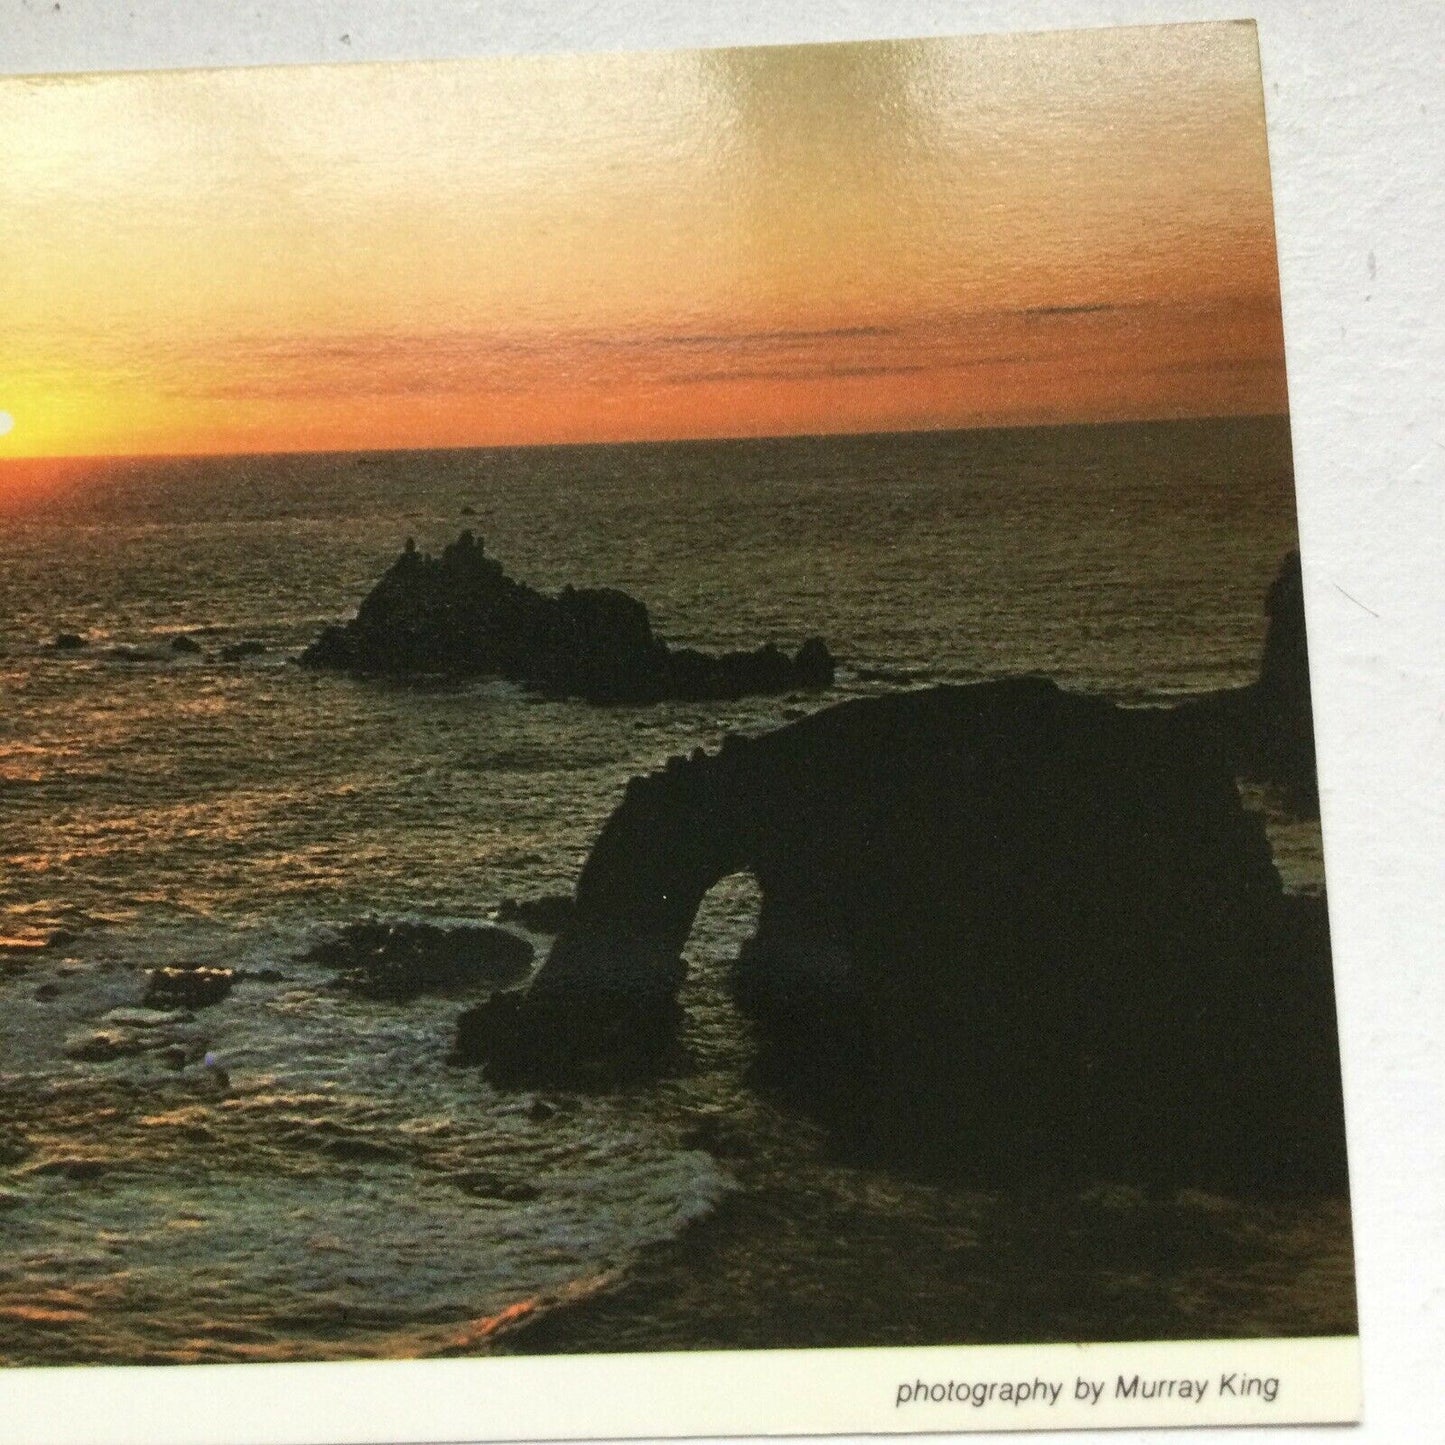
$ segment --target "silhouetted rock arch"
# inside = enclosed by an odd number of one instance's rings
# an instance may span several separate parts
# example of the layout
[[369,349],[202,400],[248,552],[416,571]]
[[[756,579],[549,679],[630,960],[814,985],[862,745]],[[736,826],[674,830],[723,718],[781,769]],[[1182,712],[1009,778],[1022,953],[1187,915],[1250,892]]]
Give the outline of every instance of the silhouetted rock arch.
[[1259,819],[1242,807],[1233,776],[1239,758],[1188,710],[1130,709],[1065,693],[1044,679],[1018,679],[969,687],[945,687],[845,703],[753,740],[731,740],[715,755],[696,754],[631,783],[583,866],[572,917],[526,993],[498,998],[465,1018],[457,1056],[487,1063],[498,1080],[588,1081],[649,1072],[663,1062],[675,1034],[682,951],[702,896],[722,876],[748,868],[763,893],[757,931],[737,962],[736,996],[761,1027],[765,1076],[823,1114],[861,1145],[918,1166],[1021,1171],[1031,1177],[1106,1172],[1278,1185],[1338,1183],[1344,1171],[1332,991],[1322,903],[1285,896]]

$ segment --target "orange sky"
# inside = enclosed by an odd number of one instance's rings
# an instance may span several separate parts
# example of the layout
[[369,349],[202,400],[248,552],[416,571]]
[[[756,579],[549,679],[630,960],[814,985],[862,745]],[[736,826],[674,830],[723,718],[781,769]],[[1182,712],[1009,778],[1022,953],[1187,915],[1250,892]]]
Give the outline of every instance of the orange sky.
[[1285,410],[1284,366],[1258,60],[1253,26],[1232,24],[813,47],[0,81],[0,458],[384,447],[913,428]]

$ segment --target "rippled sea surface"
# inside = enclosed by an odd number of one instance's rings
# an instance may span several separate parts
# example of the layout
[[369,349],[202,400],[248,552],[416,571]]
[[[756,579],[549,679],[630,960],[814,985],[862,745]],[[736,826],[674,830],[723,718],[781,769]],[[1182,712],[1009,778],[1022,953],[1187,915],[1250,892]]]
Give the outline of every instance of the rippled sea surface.
[[[848,694],[1025,672],[1134,702],[1247,682],[1258,665],[1265,589],[1295,533],[1286,423],[1253,420],[911,436],[112,464],[0,511],[0,1356],[9,1364],[355,1357],[520,1348],[656,1348],[1313,1333],[1352,1329],[1347,1216],[1342,1202],[1253,1203],[1194,1194],[1151,1199],[1106,1180],[1067,1200],[1019,1201],[874,1173],[835,1158],[813,1125],[755,1096],[745,1081],[751,1043],[726,994],[725,971],[756,909],[749,880],[728,879],[709,896],[689,945],[687,1065],[676,1077],[610,1095],[504,1093],[445,1061],[461,999],[379,1004],[345,995],[299,953],[339,924],[365,917],[483,920],[506,899],[566,891],[627,778],[733,730],[758,731]],[[392,685],[303,672],[291,660],[324,622],[348,615],[408,536],[435,549],[468,525],[522,581],[618,586],[643,599],[669,642],[719,649],[823,635],[844,665],[832,695],[639,708],[542,701],[503,683]],[[174,1068],[154,1055],[97,1062],[67,1057],[65,1038],[143,994],[147,970],[170,961],[230,965],[252,975],[182,1027],[213,1062]],[[1274,821],[1278,859],[1292,887],[1321,887],[1317,834]],[[228,664],[219,649],[249,639],[265,651]],[[62,631],[89,639],[79,652],[47,646]],[[194,656],[168,648],[178,632],[202,644]]]

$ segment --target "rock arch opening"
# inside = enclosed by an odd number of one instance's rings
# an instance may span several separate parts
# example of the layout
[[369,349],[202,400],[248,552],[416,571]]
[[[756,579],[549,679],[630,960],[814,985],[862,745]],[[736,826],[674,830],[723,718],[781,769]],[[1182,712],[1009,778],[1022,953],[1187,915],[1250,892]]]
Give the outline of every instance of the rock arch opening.
[[743,869],[724,876],[705,892],[683,949],[688,972],[678,997],[686,1018],[684,1042],[697,1067],[741,1072],[751,1062],[756,1046],[754,1026],[738,1006],[735,981],[740,959],[757,932],[762,906],[762,889],[751,869]]

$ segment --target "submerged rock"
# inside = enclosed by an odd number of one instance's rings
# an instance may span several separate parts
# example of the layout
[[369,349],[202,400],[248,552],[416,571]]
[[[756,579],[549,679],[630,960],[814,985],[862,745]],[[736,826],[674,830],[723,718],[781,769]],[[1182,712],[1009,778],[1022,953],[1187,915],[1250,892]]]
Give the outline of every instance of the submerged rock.
[[540,1197],[541,1191],[539,1187],[528,1182],[484,1170],[461,1172],[450,1176],[452,1182],[463,1192],[473,1197],[507,1202],[522,1203],[533,1201]]
[[183,655],[199,655],[202,651],[202,645],[194,638],[184,633],[173,637],[170,641],[169,645],[172,652]]
[[[67,1036],[63,1045],[63,1052],[67,1057],[84,1061],[103,1062],[141,1052],[146,1047],[135,1034],[118,1030],[99,1029],[73,1033]],[[156,1047],[163,1046],[157,1042]]]
[[[339,1162],[356,1164],[375,1163],[396,1163],[405,1161],[407,1157],[404,1151],[384,1141],[354,1134],[349,1137],[343,1136],[324,1139],[319,1146],[323,1152]],[[215,1075],[224,1075],[224,1070],[214,1070]],[[229,1084],[228,1076],[223,1082]]]
[[220,650],[218,655],[220,660],[229,663],[239,661],[266,653],[266,645],[258,640],[248,639],[224,646]]
[[62,632],[57,634],[50,645],[53,650],[60,651],[68,651],[84,649],[89,645],[87,638],[80,634],[71,632]]
[[156,968],[148,972],[149,981],[143,1000],[148,1007],[176,1007],[186,1009],[204,1008],[219,1002],[229,994],[236,980],[236,971],[230,968],[187,964]]
[[641,602],[616,589],[567,587],[550,597],[509,577],[470,531],[465,531],[436,558],[416,550],[412,541],[363,601],[354,620],[325,629],[299,659],[304,665],[359,674],[494,676],[521,683],[551,696],[573,696],[596,702],[726,699],[832,686],[834,659],[821,639],[808,639],[792,659],[770,643],[753,651],[713,655],[690,649],[673,649],[654,635],[647,609]]
[[193,1036],[185,1026],[192,1022],[192,1015],[184,1010],[161,1010],[142,1007],[112,1009],[98,1020],[98,1027],[74,1032],[67,1036],[63,1045],[63,1054],[73,1059],[91,1062],[103,1062],[155,1052],[170,1062],[176,1056],[184,1063],[199,1060],[205,1053],[204,1042]]
[[631,783],[582,868],[574,913],[526,991],[495,997],[460,1020],[456,1059],[482,1063],[500,1083],[604,1082],[656,1070],[674,1042],[683,947],[704,893],[724,875],[750,870],[763,897],[756,933],[737,961],[735,992],[760,1029],[759,1081],[820,1113],[856,1148],[916,1167],[1043,1179],[1066,1175],[1338,1186],[1344,1166],[1337,1041],[1323,905],[1285,896],[1259,818],[1242,807],[1231,757],[1205,745],[1185,710],[1132,709],[1069,694],[1038,678],[852,700],[750,741],[735,740]]
[[316,945],[301,956],[303,961],[336,967],[335,984],[371,999],[404,1002],[425,993],[452,993],[513,983],[526,976],[535,953],[530,943],[510,931],[489,925],[470,925],[448,928],[421,922],[386,922],[370,920],[345,926],[336,936]]
[[26,1173],[36,1176],[61,1176],[68,1180],[76,1182],[87,1182],[101,1177],[109,1171],[110,1166],[107,1161],[93,1158],[67,1156],[40,1161],[29,1168]]

